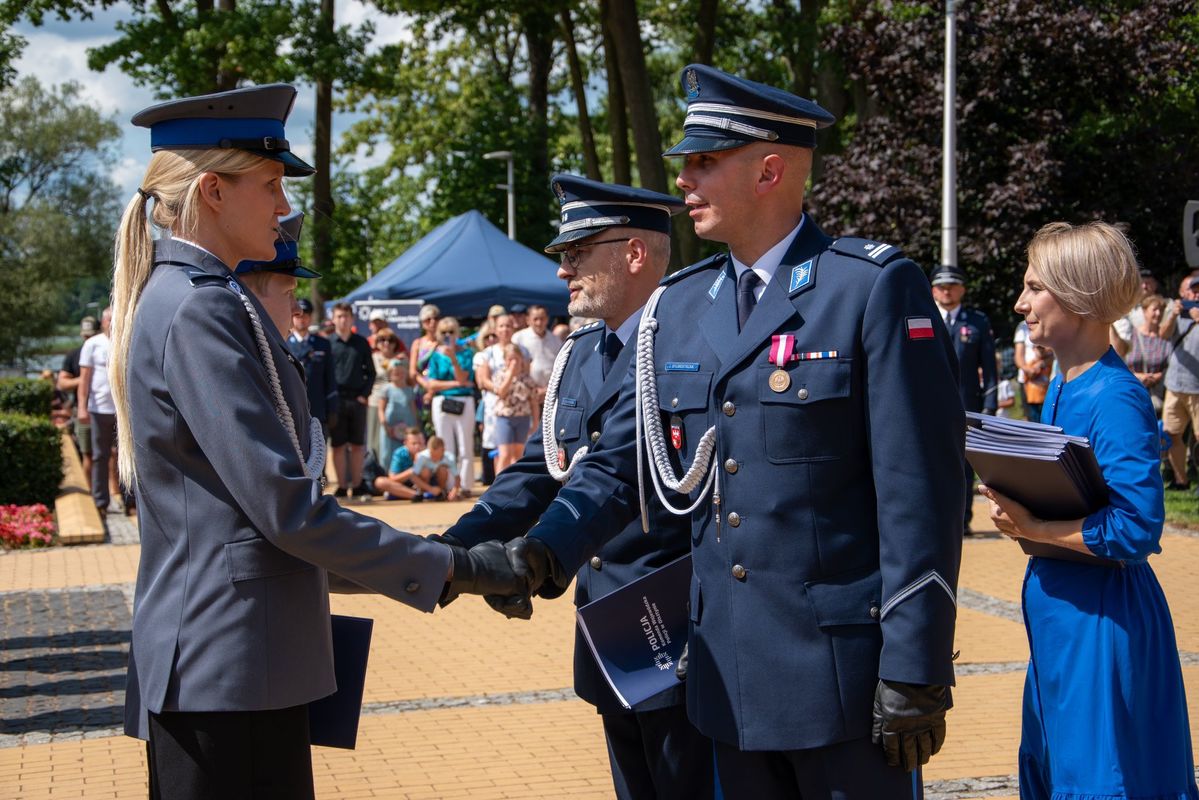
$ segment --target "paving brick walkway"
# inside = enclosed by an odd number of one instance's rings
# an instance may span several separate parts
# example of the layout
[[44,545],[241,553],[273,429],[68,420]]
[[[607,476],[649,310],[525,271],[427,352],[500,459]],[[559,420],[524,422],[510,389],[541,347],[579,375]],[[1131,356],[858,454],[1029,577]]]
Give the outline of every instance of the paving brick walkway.
[[[574,613],[569,601],[539,602],[529,623],[503,619],[472,597],[430,615],[419,614],[379,596],[334,596],[333,611],[376,619],[358,749],[349,751],[315,748],[313,759],[319,798],[603,798],[613,798],[600,724],[592,708],[576,698],[570,688]],[[132,592],[138,557],[135,526],[110,526],[111,543],[0,555],[0,776],[0,800],[59,798],[143,798],[146,794],[144,744],[120,735]],[[946,746],[924,773],[928,800],[1015,799],[1020,700],[1028,651],[1018,607],[1025,558],[1013,544],[993,534],[965,543],[959,602],[957,685]],[[1165,553],[1153,560],[1175,615],[1193,721],[1199,717],[1199,597],[1189,589],[1199,569],[1199,537],[1175,531],[1164,538]],[[354,506],[397,526],[422,533],[440,531],[469,507],[467,503],[373,503]]]

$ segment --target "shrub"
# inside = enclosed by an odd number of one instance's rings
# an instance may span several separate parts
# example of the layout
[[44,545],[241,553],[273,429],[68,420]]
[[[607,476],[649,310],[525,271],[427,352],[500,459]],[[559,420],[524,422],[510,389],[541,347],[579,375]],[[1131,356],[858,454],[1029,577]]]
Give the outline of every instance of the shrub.
[[7,548],[34,547],[43,547],[52,544],[56,532],[56,528],[51,511],[44,504],[24,505],[0,505],[0,544]]
[[25,414],[36,417],[50,417],[54,386],[50,382],[36,378],[0,378],[0,413],[7,412]]
[[0,413],[0,453],[4,454],[0,472],[0,504],[23,504],[38,503],[51,504],[57,494],[63,475],[61,432],[48,417],[39,418],[22,414]]

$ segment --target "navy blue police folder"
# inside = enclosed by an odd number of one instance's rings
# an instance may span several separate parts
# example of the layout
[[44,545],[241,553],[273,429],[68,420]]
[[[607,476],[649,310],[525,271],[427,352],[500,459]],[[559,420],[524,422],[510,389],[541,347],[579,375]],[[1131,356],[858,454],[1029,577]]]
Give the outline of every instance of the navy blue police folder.
[[311,744],[320,746],[355,749],[373,626],[373,619],[336,615],[331,615],[331,621],[335,676],[337,687],[336,693],[309,703],[309,719]]
[[691,557],[689,553],[632,582],[579,608],[577,612],[577,623],[608,683],[623,706],[630,709],[645,700],[678,684],[675,668],[688,637],[688,604],[692,571]]
[[[1066,520],[1084,518],[1108,503],[1107,490],[1101,470],[1086,438],[1065,434],[1059,426],[1002,418],[967,412],[966,456],[971,466],[987,486],[1018,501],[1039,518],[1049,520]],[[1027,555],[1113,567],[1123,566],[1121,562],[1046,543],[1019,539],[1018,543]]]

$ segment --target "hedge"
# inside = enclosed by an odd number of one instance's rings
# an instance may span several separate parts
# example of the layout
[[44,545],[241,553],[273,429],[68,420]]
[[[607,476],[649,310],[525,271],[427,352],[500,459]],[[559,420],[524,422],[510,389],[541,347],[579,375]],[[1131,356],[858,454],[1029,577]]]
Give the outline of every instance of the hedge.
[[31,504],[38,503],[53,504],[63,477],[61,432],[49,419],[11,413],[0,413],[0,453],[4,454],[0,475],[0,504]]
[[49,418],[54,388],[50,382],[37,378],[0,378],[0,413],[7,412]]

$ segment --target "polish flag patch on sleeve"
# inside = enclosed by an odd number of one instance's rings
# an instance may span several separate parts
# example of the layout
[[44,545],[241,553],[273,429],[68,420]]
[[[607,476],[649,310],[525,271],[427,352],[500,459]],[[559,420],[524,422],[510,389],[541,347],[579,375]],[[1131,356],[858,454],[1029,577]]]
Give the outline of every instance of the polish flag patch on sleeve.
[[931,318],[927,317],[910,317],[906,319],[907,336],[909,340],[926,339],[930,339],[934,338],[934,331]]

